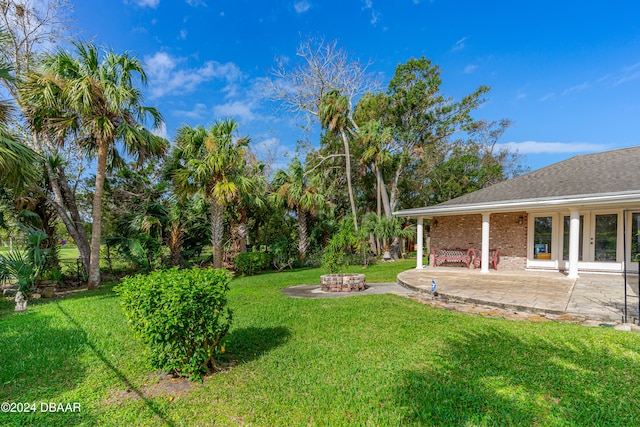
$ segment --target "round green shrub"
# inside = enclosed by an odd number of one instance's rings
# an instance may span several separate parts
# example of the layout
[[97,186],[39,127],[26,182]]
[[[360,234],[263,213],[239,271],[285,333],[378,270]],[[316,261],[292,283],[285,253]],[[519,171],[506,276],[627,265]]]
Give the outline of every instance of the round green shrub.
[[233,315],[228,307],[226,294],[229,288],[230,278],[226,270],[203,270],[196,268],[181,270],[175,268],[169,270],[152,272],[148,274],[125,278],[116,289],[120,295],[126,316],[132,328],[150,348],[152,363],[157,368],[195,380],[202,379],[203,374],[213,372],[217,367],[217,356],[225,349],[223,340],[229,329]]

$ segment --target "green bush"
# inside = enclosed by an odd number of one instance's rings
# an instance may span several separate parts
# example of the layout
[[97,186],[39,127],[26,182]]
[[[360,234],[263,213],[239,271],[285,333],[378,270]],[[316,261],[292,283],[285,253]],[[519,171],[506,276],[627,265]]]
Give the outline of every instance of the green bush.
[[249,276],[256,274],[257,272],[266,270],[270,267],[271,259],[271,255],[266,252],[245,252],[237,255],[234,259],[235,270],[240,273]]
[[229,288],[230,278],[225,270],[201,270],[196,268],[185,270],[174,269],[155,272],[148,274],[125,278],[116,289],[121,296],[126,316],[132,328],[145,342],[151,349],[152,362],[155,367],[196,380],[201,380],[203,374],[212,372],[217,366],[216,358],[224,349],[223,339],[227,333],[231,324],[232,314],[228,307],[226,294]]

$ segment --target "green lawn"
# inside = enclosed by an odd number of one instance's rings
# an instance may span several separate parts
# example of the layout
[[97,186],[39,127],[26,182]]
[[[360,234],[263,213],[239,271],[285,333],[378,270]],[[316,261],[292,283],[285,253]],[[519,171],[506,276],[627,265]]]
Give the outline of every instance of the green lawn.
[[[59,258],[66,260],[75,260],[79,255],[77,247],[72,245],[67,245],[63,246],[59,246]],[[9,253],[9,247],[5,246],[0,246],[0,254],[5,254]]]
[[[319,282],[320,269],[310,269],[266,274],[233,280],[230,298],[235,318],[223,360],[234,367],[210,377],[183,396],[128,399],[117,398],[126,393],[136,396],[150,381],[155,371],[148,364],[142,344],[130,334],[117,298],[109,285],[94,293],[85,292],[58,301],[33,304],[26,314],[10,314],[8,304],[0,306],[0,401],[27,402],[81,403],[81,413],[1,414],[0,425],[149,425],[201,426],[214,425],[290,426],[387,426],[410,425],[474,426],[587,426],[640,425],[640,383],[640,335],[568,324],[516,322],[442,311],[395,295],[376,295],[333,299],[291,299],[279,290],[293,284]],[[368,281],[393,281],[398,271],[413,267],[413,260],[377,265],[365,271]]]

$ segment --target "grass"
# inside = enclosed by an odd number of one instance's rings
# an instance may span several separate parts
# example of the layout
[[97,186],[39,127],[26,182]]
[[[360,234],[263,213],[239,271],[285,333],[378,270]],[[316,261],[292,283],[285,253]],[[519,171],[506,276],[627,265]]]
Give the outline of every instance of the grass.
[[[119,393],[140,391],[153,373],[141,342],[131,335],[111,286],[50,302],[33,303],[26,314],[14,314],[0,306],[0,401],[81,403],[82,413],[0,414],[0,425],[169,425],[336,426],[359,425],[386,426],[409,425],[475,426],[518,425],[572,426],[639,425],[640,337],[636,334],[569,324],[516,322],[443,311],[395,295],[375,295],[333,299],[293,299],[281,294],[280,289],[295,284],[319,282],[320,269],[306,269],[234,279],[230,296],[235,322],[228,339],[224,362],[233,366],[195,386],[187,395],[173,399],[169,396],[139,399],[113,399]],[[389,264],[380,264],[365,270],[368,282],[393,281],[397,272],[413,267],[412,260]]]

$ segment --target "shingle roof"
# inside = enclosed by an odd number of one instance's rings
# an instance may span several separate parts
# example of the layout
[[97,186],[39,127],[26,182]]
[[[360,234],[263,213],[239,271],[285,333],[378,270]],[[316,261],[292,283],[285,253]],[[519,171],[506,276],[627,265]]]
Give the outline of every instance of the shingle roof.
[[439,206],[501,202],[513,200],[548,198],[556,198],[569,196],[606,194],[633,191],[640,191],[640,146],[614,150],[594,154],[580,155],[526,174],[504,181],[488,187],[443,203]]
[[592,154],[580,155],[529,173],[498,183],[494,185],[434,206],[404,210],[395,213],[396,215],[413,217],[450,212],[468,212],[498,209],[506,210],[511,207],[528,208],[549,205],[585,203],[603,203],[640,202],[640,146]]

